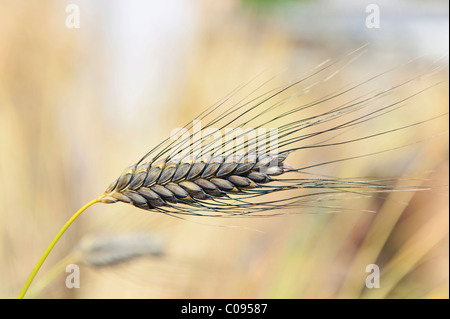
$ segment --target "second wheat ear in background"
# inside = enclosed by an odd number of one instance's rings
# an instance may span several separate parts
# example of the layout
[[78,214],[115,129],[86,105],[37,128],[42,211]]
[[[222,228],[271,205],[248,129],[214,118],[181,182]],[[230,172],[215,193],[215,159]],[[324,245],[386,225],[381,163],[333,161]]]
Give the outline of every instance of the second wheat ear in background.
[[[28,278],[18,297],[23,298],[34,277],[58,240],[76,218],[87,208],[96,203],[128,203],[145,210],[163,213],[172,216],[249,217],[275,215],[289,213],[302,213],[308,209],[324,209],[328,212],[341,211],[349,208],[328,204],[354,198],[377,196],[381,193],[395,191],[412,191],[423,189],[420,184],[405,185],[393,177],[373,178],[334,177],[310,172],[310,169],[372,156],[410,146],[420,141],[353,155],[337,153],[339,158],[324,158],[312,164],[292,165],[286,164],[292,154],[300,152],[304,158],[312,157],[305,151],[345,145],[358,142],[370,142],[375,138],[414,128],[448,114],[440,114],[404,125],[356,136],[345,137],[349,131],[381,118],[394,116],[393,112],[405,107],[412,98],[438,84],[416,90],[403,96],[398,94],[400,89],[417,82],[438,72],[440,68],[432,65],[426,72],[387,88],[383,86],[376,89],[364,87],[398,69],[397,68],[372,76],[356,84],[344,86],[340,83],[328,93],[303,103],[300,99],[320,84],[326,83],[355,57],[355,51],[338,60],[322,64],[304,77],[261,94],[255,94],[265,83],[230,107],[225,103],[245,86],[238,88],[222,101],[203,112],[196,119],[179,130],[180,134],[177,139],[167,138],[151,150],[136,163],[127,168],[106,190],[102,195],[82,207],[62,228],[45,251]],[[195,124],[202,120],[202,131],[195,131]]]

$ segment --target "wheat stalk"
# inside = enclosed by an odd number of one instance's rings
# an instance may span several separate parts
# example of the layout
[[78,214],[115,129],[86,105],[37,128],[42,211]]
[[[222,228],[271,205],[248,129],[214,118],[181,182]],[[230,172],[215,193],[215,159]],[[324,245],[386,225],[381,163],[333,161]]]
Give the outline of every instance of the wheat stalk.
[[144,232],[132,232],[128,233],[120,233],[96,235],[89,235],[84,237],[75,245],[74,249],[47,272],[39,282],[36,282],[32,289],[28,290],[28,296],[32,298],[37,295],[62,272],[65,270],[68,264],[81,263],[90,267],[101,268],[125,263],[137,258],[146,256],[159,257],[163,256],[165,252],[164,241],[157,236]]
[[[86,204],[69,219],[47,248],[28,278],[18,297],[23,298],[33,279],[53,247],[65,231],[80,214],[93,204],[124,202],[142,209],[179,217],[184,215],[224,217],[273,215],[297,208],[320,207],[324,199],[332,201],[342,196],[377,196],[385,192],[420,190],[420,186],[396,186],[397,178],[372,179],[368,178],[342,178],[316,175],[312,177],[308,169],[340,162],[354,160],[410,146],[420,141],[378,151],[335,159],[295,168],[285,162],[289,154],[303,150],[329,147],[363,141],[368,142],[377,137],[412,128],[447,115],[443,114],[393,129],[332,142],[336,137],[350,129],[385,116],[405,106],[409,100],[440,83],[435,84],[385,104],[376,102],[406,86],[439,71],[440,67],[433,66],[426,72],[393,86],[364,94],[341,103],[340,99],[396,69],[383,72],[354,85],[336,90],[326,95],[303,104],[296,102],[298,98],[308,93],[311,88],[298,91],[298,86],[306,81],[319,77],[322,83],[330,78],[325,72],[337,73],[331,68],[343,63],[347,66],[362,49],[358,49],[340,59],[322,65],[300,79],[268,91],[254,98],[256,90],[230,108],[224,108],[225,103],[237,92],[243,89],[245,85],[237,89],[222,101],[203,112],[195,119],[205,121],[204,130],[217,126],[219,131],[231,126],[243,130],[233,138],[237,139],[248,135],[245,129],[252,125],[255,130],[274,125],[278,130],[276,151],[267,146],[273,141],[271,135],[266,134],[267,145],[256,147],[256,137],[250,137],[244,141],[231,146],[233,139],[218,139],[212,132],[196,138],[195,134],[176,140],[167,138],[151,150],[137,162],[126,169],[106,190],[101,196]],[[326,103],[334,105],[330,110],[317,109],[315,115],[302,116],[302,112],[307,111]],[[342,207],[322,204],[330,211],[340,211]],[[190,121],[182,130],[193,130],[194,124]],[[306,194],[291,193],[297,190],[309,190]],[[272,194],[281,194],[275,199],[266,197]],[[227,132],[225,137],[233,133]]]

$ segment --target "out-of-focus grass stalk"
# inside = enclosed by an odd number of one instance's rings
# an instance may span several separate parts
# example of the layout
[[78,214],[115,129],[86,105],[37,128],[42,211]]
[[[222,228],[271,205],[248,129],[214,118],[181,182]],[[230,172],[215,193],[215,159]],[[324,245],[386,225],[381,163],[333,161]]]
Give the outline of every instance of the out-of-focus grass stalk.
[[78,262],[80,258],[80,254],[78,252],[74,252],[69,254],[63,258],[39,279],[27,292],[27,298],[32,299],[39,295],[39,293],[58,277],[66,268],[68,264],[72,264]]
[[386,298],[396,285],[399,282],[409,273],[428,252],[444,238],[448,235],[448,231],[442,225],[443,222],[448,221],[448,214],[441,214],[443,218],[432,218],[417,231],[399,250],[382,270],[380,277],[382,280],[382,285],[376,289],[366,289],[361,297],[366,298]]

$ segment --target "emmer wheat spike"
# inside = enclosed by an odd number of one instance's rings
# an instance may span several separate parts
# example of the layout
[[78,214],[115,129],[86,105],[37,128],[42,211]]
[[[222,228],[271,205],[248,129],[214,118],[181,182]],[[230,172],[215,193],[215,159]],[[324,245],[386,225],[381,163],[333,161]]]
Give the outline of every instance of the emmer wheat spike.
[[[172,216],[184,216],[245,217],[282,214],[289,212],[297,213],[310,207],[322,207],[330,211],[342,211],[343,207],[331,205],[327,202],[358,196],[381,196],[383,192],[419,190],[421,185],[399,186],[396,182],[398,178],[388,177],[379,179],[371,178],[334,177],[326,175],[311,174],[310,169],[344,161],[350,161],[407,147],[420,141],[351,156],[344,154],[338,159],[325,158],[317,163],[294,167],[288,164],[290,154],[301,151],[303,156],[309,156],[307,150],[328,148],[362,141],[368,143],[377,137],[416,127],[448,114],[441,114],[391,129],[378,130],[374,133],[336,140],[355,128],[391,115],[395,111],[405,107],[411,99],[438,84],[416,90],[404,96],[397,94],[400,90],[438,72],[441,68],[433,63],[426,72],[386,88],[369,89],[364,88],[398,68],[391,69],[367,78],[355,84],[330,88],[328,93],[304,102],[299,101],[320,84],[324,84],[337,74],[335,68],[346,66],[359,55],[361,48],[335,61],[324,63],[299,79],[258,95],[258,91],[267,81],[228,108],[225,103],[234,95],[245,88],[247,84],[236,89],[228,96],[202,113],[194,120],[175,132],[176,138],[171,137],[164,140],[134,164],[128,167],[106,190],[101,196],[85,205],[65,224],[44,253],[33,270],[19,295],[22,299],[42,264],[66,229],[88,207],[96,203],[128,203],[145,210],[159,212]],[[202,130],[196,130],[196,124],[202,122]],[[303,84],[307,85],[302,89],[298,88]]]

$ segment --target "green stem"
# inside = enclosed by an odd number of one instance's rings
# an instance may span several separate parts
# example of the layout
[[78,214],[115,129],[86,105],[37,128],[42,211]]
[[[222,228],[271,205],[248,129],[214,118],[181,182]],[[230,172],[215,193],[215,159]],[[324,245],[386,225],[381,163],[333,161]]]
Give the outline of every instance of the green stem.
[[37,273],[45,260],[57,242],[63,234],[73,222],[82,212],[95,203],[100,202],[100,198],[91,201],[78,210],[66,223],[61,229],[49,245],[37,263],[33,270],[30,274],[21,291],[19,295],[18,294],[18,299],[23,299],[24,296]]
[[27,292],[27,297],[33,299],[59,275],[64,272],[68,264],[78,263],[78,260],[74,254],[70,254],[61,260],[41,277],[39,281],[35,280],[33,286],[30,286]]

